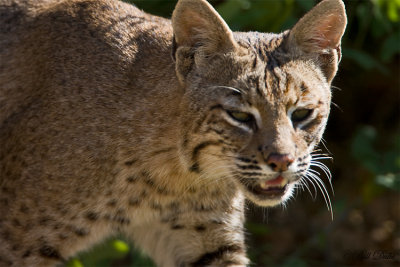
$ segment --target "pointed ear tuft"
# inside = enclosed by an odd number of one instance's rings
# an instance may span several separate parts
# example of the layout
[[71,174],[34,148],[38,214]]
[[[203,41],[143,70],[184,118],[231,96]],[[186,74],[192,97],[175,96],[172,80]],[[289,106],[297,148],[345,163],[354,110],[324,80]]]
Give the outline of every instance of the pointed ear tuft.
[[182,46],[191,47],[202,50],[205,55],[220,52],[224,53],[234,49],[236,43],[234,41],[232,32],[224,21],[211,5],[204,0],[179,0],[173,13],[172,18],[172,24],[174,32],[174,36],[177,48]]
[[288,46],[289,50],[296,55],[307,55],[316,60],[316,62],[321,68],[328,82],[331,82],[337,70],[337,66],[341,56],[341,51],[340,47],[341,43],[341,39],[344,33],[347,23],[347,19],[345,11],[345,7],[342,0],[323,0],[304,16],[298,22],[289,33],[288,42]]
[[303,52],[310,53],[324,53],[324,50],[335,49],[339,46],[346,27],[347,21],[344,4],[341,0],[325,0],[321,2],[305,15],[294,27],[291,31],[289,37],[292,45],[297,45]]

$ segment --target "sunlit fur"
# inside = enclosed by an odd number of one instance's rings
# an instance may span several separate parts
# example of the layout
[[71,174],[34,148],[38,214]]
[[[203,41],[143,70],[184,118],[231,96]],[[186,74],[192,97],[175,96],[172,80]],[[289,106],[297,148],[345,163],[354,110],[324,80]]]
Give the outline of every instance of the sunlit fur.
[[[332,81],[336,73],[341,55],[340,44],[346,25],[345,4],[340,0],[323,0],[297,22],[293,28],[282,33],[232,32],[216,10],[205,0],[179,0],[170,20],[147,14],[132,5],[115,0],[0,0],[0,266],[53,266],[64,263],[79,252],[86,250],[110,236],[123,235],[146,253],[161,267],[247,266],[250,261],[246,255],[245,234],[245,199],[264,207],[286,204],[298,187],[311,191],[320,190],[331,211],[330,197],[318,171],[330,177],[330,172],[320,161],[325,155],[312,153],[322,137],[330,110]],[[304,109],[309,110],[302,120],[293,118],[292,113]]]

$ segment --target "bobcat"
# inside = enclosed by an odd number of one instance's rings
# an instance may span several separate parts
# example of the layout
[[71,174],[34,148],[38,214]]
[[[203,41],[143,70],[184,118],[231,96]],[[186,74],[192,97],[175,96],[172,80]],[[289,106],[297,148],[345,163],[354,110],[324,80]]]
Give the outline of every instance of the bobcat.
[[232,32],[213,7],[204,0],[179,0],[170,20],[146,14],[131,5],[114,0],[0,0],[0,266],[50,266],[62,263],[75,254],[112,235],[122,233],[150,256],[158,266],[243,266],[249,265],[244,242],[244,202],[246,198],[261,206],[275,206],[291,198],[294,189],[309,179],[320,179],[308,173],[314,148],[319,143],[327,121],[331,98],[330,86],[340,59],[340,43],[346,24],[345,8],[341,0],[325,0],[319,3],[290,30],[280,34]]

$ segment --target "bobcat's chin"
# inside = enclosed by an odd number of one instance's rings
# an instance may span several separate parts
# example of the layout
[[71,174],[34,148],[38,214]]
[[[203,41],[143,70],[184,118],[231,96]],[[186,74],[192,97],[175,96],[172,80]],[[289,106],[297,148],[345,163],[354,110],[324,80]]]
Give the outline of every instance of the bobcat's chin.
[[242,179],[238,179],[239,188],[242,190],[246,197],[248,199],[257,205],[269,207],[278,205],[283,203],[291,197],[295,187],[296,181],[289,180],[279,175],[277,177],[271,180],[259,179],[255,179],[251,181],[245,181]]

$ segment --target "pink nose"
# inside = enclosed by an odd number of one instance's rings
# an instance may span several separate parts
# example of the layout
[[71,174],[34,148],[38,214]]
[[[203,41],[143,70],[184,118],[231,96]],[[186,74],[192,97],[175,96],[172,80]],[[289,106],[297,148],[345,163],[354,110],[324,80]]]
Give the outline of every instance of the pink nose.
[[282,172],[288,170],[288,167],[294,162],[294,158],[290,155],[289,154],[285,154],[271,153],[268,157],[266,161],[266,162],[272,169],[273,170],[277,172]]

